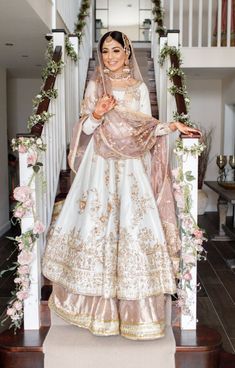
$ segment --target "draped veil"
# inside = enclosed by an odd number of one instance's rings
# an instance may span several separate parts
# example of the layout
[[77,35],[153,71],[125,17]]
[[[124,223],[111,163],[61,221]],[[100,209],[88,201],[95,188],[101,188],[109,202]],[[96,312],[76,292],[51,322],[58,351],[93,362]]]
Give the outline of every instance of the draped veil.
[[[145,154],[147,151],[151,151],[151,185],[158,206],[159,212],[165,235],[169,253],[177,276],[180,242],[174,200],[172,189],[171,176],[169,166],[169,160],[168,135],[155,136],[155,130],[160,121],[151,116],[124,108],[120,106],[115,106],[115,108],[105,114],[102,122],[96,129],[93,135],[95,144],[95,150],[97,154],[107,159],[119,159],[138,158]],[[78,169],[84,153],[92,135],[86,135],[82,130],[83,124],[89,115],[94,111],[96,103],[103,94],[108,94],[112,95],[112,86],[110,81],[103,72],[104,68],[99,43],[97,51],[98,57],[98,64],[90,80],[92,85],[96,87],[90,88],[88,84],[82,106],[81,118],[75,125],[73,132],[68,160],[71,168],[75,173]],[[139,81],[143,81],[135,56],[131,42],[128,40],[131,53],[129,66],[131,70],[131,74],[133,78]]]

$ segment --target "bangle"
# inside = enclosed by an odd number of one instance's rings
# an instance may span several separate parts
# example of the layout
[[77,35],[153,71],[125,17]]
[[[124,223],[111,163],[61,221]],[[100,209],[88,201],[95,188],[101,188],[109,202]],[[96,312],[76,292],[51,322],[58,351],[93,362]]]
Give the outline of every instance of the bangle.
[[94,119],[99,120],[103,119],[102,118],[102,116],[96,113],[95,114],[95,110],[92,114],[94,118]]

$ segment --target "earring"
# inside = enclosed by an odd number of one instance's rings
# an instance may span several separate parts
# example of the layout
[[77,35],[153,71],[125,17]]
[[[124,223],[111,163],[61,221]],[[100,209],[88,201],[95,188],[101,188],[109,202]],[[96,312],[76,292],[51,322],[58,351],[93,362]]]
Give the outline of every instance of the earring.
[[111,71],[107,68],[104,68],[103,70],[104,74],[107,74]]
[[124,64],[123,72],[129,74],[130,73],[130,69],[128,65],[129,65],[129,60],[126,60]]

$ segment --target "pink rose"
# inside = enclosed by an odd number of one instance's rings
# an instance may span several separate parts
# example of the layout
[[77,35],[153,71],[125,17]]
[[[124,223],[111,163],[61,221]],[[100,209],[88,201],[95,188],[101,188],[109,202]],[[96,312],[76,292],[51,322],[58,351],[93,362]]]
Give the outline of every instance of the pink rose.
[[14,315],[16,311],[15,308],[11,307],[9,308],[7,308],[7,312],[6,312],[8,316],[13,316]]
[[180,299],[178,299],[177,302],[177,306],[180,308],[184,306],[184,300]]
[[37,160],[37,153],[35,152],[31,152],[33,153],[29,153],[27,156],[27,164],[30,165],[34,166],[36,164]]
[[27,186],[19,186],[21,187],[16,187],[14,190],[14,194],[13,192],[14,197],[17,201],[24,202],[29,199],[32,193],[31,189]]
[[45,227],[40,221],[36,221],[34,225],[33,232],[35,234],[39,234],[44,232],[45,231]]
[[18,244],[19,251],[20,250],[22,250],[24,248],[24,244],[21,240]]
[[185,253],[182,257],[182,260],[183,258],[184,262],[189,263],[195,263],[196,259],[194,255],[186,254]]
[[21,145],[19,145],[18,148],[19,153],[26,153],[27,152],[27,148],[25,146]]
[[203,231],[199,229],[196,229],[194,232],[194,234],[195,238],[200,239],[203,237]]
[[27,289],[28,289],[29,285],[29,280],[27,279],[23,280],[22,280],[21,284],[24,290]]
[[28,298],[29,294],[28,295],[28,291],[18,291],[16,294],[16,295],[19,300],[23,300]]
[[183,279],[187,281],[190,281],[192,278],[192,276],[190,272],[186,272],[183,276]]
[[23,218],[23,216],[24,216],[26,212],[24,208],[22,207],[18,207],[14,212],[14,217],[19,218]]
[[29,209],[31,209],[33,207],[34,203],[33,199],[31,198],[27,199],[23,204],[24,208]]
[[173,183],[173,189],[178,192],[181,192],[181,186],[177,183]]
[[179,168],[176,168],[172,170],[172,174],[174,178],[177,178],[179,174]]
[[177,192],[174,193],[174,194],[176,202],[177,202],[177,206],[180,208],[184,208],[184,198],[182,194]]
[[17,283],[21,283],[21,278],[18,277],[14,279],[14,282]]
[[22,302],[20,301],[16,301],[13,303],[13,307],[18,311],[22,310],[23,306]]
[[18,259],[17,259],[19,264],[21,265],[25,265],[29,264],[32,260],[32,255],[31,253],[24,250],[23,249],[19,255],[18,254]]
[[29,269],[28,265],[22,265],[24,266],[20,266],[19,265],[18,270],[19,275],[24,275],[29,273]]

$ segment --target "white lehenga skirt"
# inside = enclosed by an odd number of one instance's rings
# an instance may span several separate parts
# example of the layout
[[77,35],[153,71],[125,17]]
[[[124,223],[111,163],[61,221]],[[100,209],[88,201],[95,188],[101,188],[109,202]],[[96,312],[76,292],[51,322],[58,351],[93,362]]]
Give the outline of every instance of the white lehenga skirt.
[[95,153],[93,139],[91,139],[62,209],[48,236],[47,246],[43,259],[43,274],[53,282],[53,292],[50,298],[49,305],[58,315],[69,322],[88,329],[98,335],[112,335],[120,333],[126,337],[134,339],[151,339],[163,336],[165,320],[164,311],[165,307],[164,294],[172,294],[176,292],[175,278],[172,260],[168,252],[164,231],[150,183],[150,153],[138,159],[117,160],[113,159],[105,159]]

